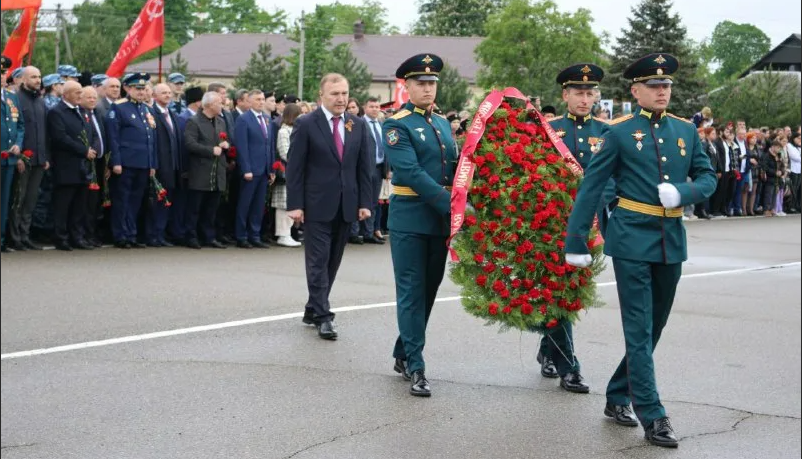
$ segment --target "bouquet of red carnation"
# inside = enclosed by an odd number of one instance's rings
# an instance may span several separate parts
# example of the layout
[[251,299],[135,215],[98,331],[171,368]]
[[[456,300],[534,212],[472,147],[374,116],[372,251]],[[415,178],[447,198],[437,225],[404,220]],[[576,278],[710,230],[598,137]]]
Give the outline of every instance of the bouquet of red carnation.
[[150,176],[151,192],[151,199],[156,202],[160,202],[166,207],[171,207],[172,204],[168,198],[168,193],[167,191],[160,182],[155,176]]
[[228,150],[226,155],[229,160],[235,160],[237,157],[237,150],[235,146],[231,146]]
[[10,156],[10,155],[8,151],[3,151],[1,152],[0,153],[0,158],[2,158],[4,160],[9,158]]
[[274,171],[285,172],[285,166],[282,161],[275,161],[272,166],[272,168]]
[[452,193],[452,260],[456,262],[449,275],[462,289],[463,306],[467,312],[502,327],[543,332],[558,325],[560,320],[577,321],[581,311],[598,303],[594,278],[603,269],[601,240],[595,230],[589,245],[595,262],[588,268],[577,268],[565,263],[564,252],[567,224],[581,179],[581,168],[539,112],[535,111],[518,91],[510,88],[504,91],[495,91],[481,104],[470,128],[462,152]]
[[32,158],[34,154],[33,154],[32,150],[28,149],[25,149],[20,156],[20,159],[24,162],[26,166],[29,166],[31,162],[31,158]]

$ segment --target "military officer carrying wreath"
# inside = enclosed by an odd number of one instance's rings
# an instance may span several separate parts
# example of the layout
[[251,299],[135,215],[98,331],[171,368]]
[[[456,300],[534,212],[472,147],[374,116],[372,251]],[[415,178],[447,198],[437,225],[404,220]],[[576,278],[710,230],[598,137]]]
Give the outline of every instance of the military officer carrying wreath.
[[677,447],[678,441],[657,392],[653,354],[672,307],[683,263],[687,258],[686,235],[682,220],[683,206],[708,199],[716,188],[716,177],[693,123],[665,112],[670,101],[673,76],[679,65],[674,56],[659,53],[646,56],[631,64],[624,72],[624,78],[631,82],[631,92],[638,104],[632,115],[619,118],[604,127],[600,148],[587,169],[569,221],[565,250],[567,263],[585,268],[591,264],[587,241],[600,195],[610,177],[615,177],[618,204],[611,216],[607,229],[604,253],[612,258],[616,279],[627,353],[608,384],[604,414],[624,426],[638,426],[629,409],[630,402],[650,444],[666,447]]
[[450,231],[450,186],[453,180],[458,154],[448,119],[431,111],[437,91],[438,76],[443,66],[443,59],[433,54],[420,54],[407,59],[397,70],[396,77],[405,79],[410,101],[383,125],[386,156],[393,171],[389,226],[391,233],[391,249],[396,286],[398,323],[400,335],[396,342],[393,354],[395,361],[394,369],[411,382],[410,393],[415,396],[431,396],[430,388],[426,378],[423,354],[426,326],[445,270],[447,251],[446,241]]

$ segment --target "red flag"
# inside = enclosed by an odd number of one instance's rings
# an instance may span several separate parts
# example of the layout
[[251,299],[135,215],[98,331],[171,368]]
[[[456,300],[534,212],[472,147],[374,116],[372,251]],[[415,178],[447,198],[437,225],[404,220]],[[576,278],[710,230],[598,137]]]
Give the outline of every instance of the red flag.
[[20,18],[20,22],[14,30],[8,40],[2,54],[6,56],[12,60],[12,64],[8,71],[10,72],[22,65],[23,58],[31,51],[32,39],[32,32],[35,30],[38,13],[38,8],[26,8],[23,12]]
[[111,77],[120,77],[131,60],[142,54],[162,45],[164,41],[164,0],[148,0],[141,11],[139,16],[123,41],[114,59],[105,73]]
[[409,96],[406,90],[405,85],[405,80],[401,79],[397,79],[396,83],[396,87],[394,93],[393,102],[394,100],[393,108],[397,109],[404,105],[409,100]]
[[0,9],[5,10],[13,10],[30,8],[34,8],[39,9],[41,6],[42,0],[4,0]]

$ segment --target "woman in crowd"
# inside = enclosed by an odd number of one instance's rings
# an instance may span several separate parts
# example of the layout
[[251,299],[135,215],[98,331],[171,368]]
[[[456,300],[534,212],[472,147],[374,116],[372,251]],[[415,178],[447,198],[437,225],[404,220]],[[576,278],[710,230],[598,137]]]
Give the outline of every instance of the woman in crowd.
[[786,179],[788,175],[789,165],[789,157],[787,148],[789,140],[782,132],[778,136],[781,146],[778,156],[781,163],[782,176],[781,177],[777,184],[777,193],[774,211],[777,216],[786,216],[784,209],[784,205],[786,186]]
[[301,115],[305,115],[311,112],[311,107],[309,103],[305,102],[299,102],[298,104],[301,111]]
[[[718,178],[721,179],[721,167],[719,166],[718,155],[716,145],[716,141],[718,137],[716,129],[713,127],[708,127],[703,129],[702,143],[703,149],[707,154],[710,160],[712,166],[715,171]],[[694,213],[697,217],[705,219],[710,219],[710,199],[695,205]]]
[[287,194],[286,179],[281,171],[285,170],[288,159],[288,153],[290,144],[290,140],[295,120],[301,115],[301,108],[296,104],[286,104],[282,118],[282,125],[278,131],[277,140],[277,147],[278,159],[282,165],[279,169],[272,194],[271,205],[275,210],[275,233],[278,245],[288,247],[298,247],[302,244],[293,239],[291,235],[293,221],[287,214]]
[[792,198],[789,207],[789,213],[799,213],[802,209],[802,203],[800,203],[802,192],[802,182],[800,174],[802,173],[802,136],[798,131],[792,135],[792,140],[787,147],[789,159],[790,167],[789,166],[791,193]]
[[751,169],[749,173],[748,186],[743,187],[741,201],[745,215],[751,216],[755,215],[754,210],[758,187],[760,183],[759,178],[759,171],[758,167],[760,157],[757,145],[758,139],[758,134],[754,132],[749,132],[746,137],[746,159],[751,165]]
[[359,102],[356,98],[350,98],[347,105],[346,111],[352,115],[356,116],[361,118],[364,114]]
[[779,151],[782,147],[780,140],[773,140],[768,151],[763,157],[760,164],[761,174],[761,181],[763,181],[763,194],[764,216],[770,217],[776,214],[775,209],[777,194],[776,192],[778,184],[782,177],[782,162],[779,156]]

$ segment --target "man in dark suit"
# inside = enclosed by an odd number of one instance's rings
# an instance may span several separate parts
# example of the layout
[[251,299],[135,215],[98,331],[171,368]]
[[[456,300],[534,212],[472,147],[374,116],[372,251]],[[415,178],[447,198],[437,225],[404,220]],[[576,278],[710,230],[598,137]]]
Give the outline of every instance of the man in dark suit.
[[103,121],[97,113],[98,95],[94,86],[88,86],[83,88],[81,100],[82,113],[92,134],[92,141],[90,145],[96,152],[96,157],[94,161],[94,173],[87,191],[84,229],[86,242],[99,248],[102,244],[99,228],[99,217],[101,209],[101,197],[103,196],[105,184],[104,175],[106,171],[106,157],[108,142]]
[[115,78],[107,78],[102,82],[103,96],[99,101],[96,108],[96,113],[101,119],[105,120],[106,116],[112,105],[120,98],[121,90],[121,83],[119,79]]
[[207,92],[203,97],[201,111],[187,121],[184,133],[185,148],[189,156],[187,216],[186,224],[187,236],[186,245],[197,250],[201,247],[197,232],[198,224],[201,226],[205,245],[222,249],[227,248],[216,238],[215,219],[222,192],[226,185],[226,161],[222,153],[230,147],[224,121],[220,116],[222,109],[222,99],[217,92]]
[[185,147],[184,138],[184,133],[187,121],[200,111],[202,98],[204,94],[203,88],[198,87],[190,87],[185,90],[184,97],[185,106],[179,115],[174,117],[177,123],[177,128],[178,136],[181,140],[180,159],[180,179],[178,185],[174,191],[171,210],[171,216],[168,226],[169,233],[173,236],[174,240],[185,242],[185,237],[188,229],[186,224],[188,216],[187,204],[189,192],[188,185],[188,179],[189,155]]
[[95,248],[84,240],[84,219],[88,178],[88,162],[96,160],[97,152],[91,147],[93,138],[91,129],[80,109],[82,88],[78,82],[68,81],[64,86],[62,101],[47,114],[47,128],[50,135],[51,155],[53,162],[53,177],[55,187],[53,193],[55,239],[55,247],[60,250],[71,251],[73,247],[88,250]]
[[[150,217],[147,225],[148,245],[155,247],[170,247],[174,245],[166,240],[166,232],[169,222],[176,220],[173,215],[172,204],[175,192],[181,181],[181,153],[182,135],[177,131],[178,127],[175,114],[169,109],[173,95],[172,89],[165,83],[154,86],[154,111],[156,115],[157,147],[157,152],[159,167],[156,177],[167,192],[164,200],[155,202],[150,206]],[[183,234],[174,234],[173,237],[183,237]]]
[[275,179],[271,169],[274,159],[270,146],[271,142],[268,126],[269,120],[265,120],[264,108],[265,98],[262,90],[254,90],[249,93],[249,102],[251,109],[239,116],[236,123],[237,155],[240,185],[236,216],[235,236],[237,240],[237,246],[241,248],[268,248],[268,245],[261,241],[261,228],[268,185]]
[[[225,163],[226,167],[226,183],[227,189],[222,189],[223,192],[227,191],[225,199],[221,199],[216,217],[217,235],[218,239],[225,244],[231,244],[235,242],[229,237],[234,235],[236,223],[236,212],[239,194],[239,182],[236,169],[237,165],[236,158],[230,157],[226,151]],[[218,93],[222,100],[223,109],[219,115],[225,124],[225,129],[229,136],[229,143],[238,149],[235,128],[235,116],[226,108],[229,104],[230,100],[226,86],[222,83],[213,82],[208,85],[208,91]]]
[[372,205],[372,180],[375,158],[369,147],[367,127],[362,119],[344,113],[349,95],[348,81],[340,74],[328,74],[321,79],[320,90],[321,107],[310,114],[297,119],[291,138],[287,174],[287,202],[288,216],[297,222],[305,225],[305,261],[309,296],[303,320],[305,324],[316,324],[321,339],[337,339],[337,333],[333,323],[334,315],[330,310],[329,296],[340,264],[352,221],[370,218]]

